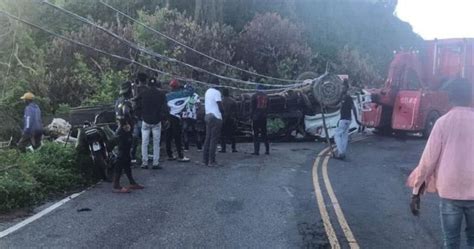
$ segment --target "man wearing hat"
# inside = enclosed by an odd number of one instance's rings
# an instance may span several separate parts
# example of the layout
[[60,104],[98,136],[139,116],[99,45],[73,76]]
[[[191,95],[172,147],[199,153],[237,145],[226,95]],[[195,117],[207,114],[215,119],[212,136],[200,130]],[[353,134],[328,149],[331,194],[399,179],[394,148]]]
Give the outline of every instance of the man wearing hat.
[[33,149],[36,149],[40,147],[42,138],[43,130],[41,114],[41,111],[39,107],[34,101],[35,96],[32,92],[27,92],[20,98],[25,102],[26,106],[24,112],[24,126],[21,139],[18,143],[19,150],[25,152],[27,146],[32,145]]
[[[132,133],[135,120],[133,112],[131,99],[132,95],[132,89],[131,82],[127,81],[122,84],[120,88],[120,96],[116,102],[115,109],[118,126],[116,133],[118,140],[118,156],[113,179],[113,191],[117,193],[129,193],[131,189],[136,190],[143,189],[144,187],[136,182],[132,176],[131,163],[131,151],[133,139]],[[120,179],[123,172],[124,172],[128,179],[130,184],[128,187],[122,187],[120,183]]]

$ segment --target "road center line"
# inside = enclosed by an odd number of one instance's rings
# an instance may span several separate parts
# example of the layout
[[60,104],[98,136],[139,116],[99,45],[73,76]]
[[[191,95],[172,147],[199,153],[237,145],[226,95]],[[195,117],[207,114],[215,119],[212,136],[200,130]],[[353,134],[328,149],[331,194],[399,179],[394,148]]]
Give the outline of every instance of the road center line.
[[318,169],[321,157],[327,152],[329,151],[330,147],[328,147],[320,152],[317,157],[313,165],[312,175],[313,177],[313,183],[315,191],[317,201],[319,209],[325,230],[332,248],[339,249],[340,245],[329,217],[328,212],[326,208],[322,193],[320,186],[319,180]]
[[326,155],[322,164],[322,170],[323,178],[326,188],[328,194],[331,200],[332,205],[334,209],[339,223],[342,229],[351,249],[358,249],[360,248],[349,226],[341,208],[338,201],[331,184],[328,174],[328,163],[330,157]]

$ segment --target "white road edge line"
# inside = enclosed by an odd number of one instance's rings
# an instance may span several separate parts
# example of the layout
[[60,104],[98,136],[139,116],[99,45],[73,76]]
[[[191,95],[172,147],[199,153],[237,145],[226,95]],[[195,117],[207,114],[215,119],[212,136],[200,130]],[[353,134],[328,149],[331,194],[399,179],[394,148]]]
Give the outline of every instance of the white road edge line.
[[11,227],[5,230],[0,232],[0,239],[5,237],[10,234],[16,231],[37,220],[53,211],[57,208],[63,205],[69,201],[77,197],[86,192],[86,190],[73,194],[59,201],[47,208],[38,213]]

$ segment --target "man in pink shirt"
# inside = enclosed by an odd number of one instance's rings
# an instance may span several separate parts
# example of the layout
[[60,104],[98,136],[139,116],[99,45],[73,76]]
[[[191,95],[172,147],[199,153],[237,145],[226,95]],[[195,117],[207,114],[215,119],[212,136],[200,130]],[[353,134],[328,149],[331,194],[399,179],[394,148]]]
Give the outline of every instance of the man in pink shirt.
[[413,214],[418,216],[420,208],[420,195],[425,192],[437,192],[441,199],[440,208],[445,248],[460,248],[460,235],[462,220],[466,219],[466,232],[467,242],[470,247],[474,247],[474,108],[472,108],[472,85],[465,80],[458,80],[453,83],[449,93],[451,102],[454,106],[451,110],[437,121],[429,138],[419,164],[409,177],[407,184],[414,189],[410,206]]

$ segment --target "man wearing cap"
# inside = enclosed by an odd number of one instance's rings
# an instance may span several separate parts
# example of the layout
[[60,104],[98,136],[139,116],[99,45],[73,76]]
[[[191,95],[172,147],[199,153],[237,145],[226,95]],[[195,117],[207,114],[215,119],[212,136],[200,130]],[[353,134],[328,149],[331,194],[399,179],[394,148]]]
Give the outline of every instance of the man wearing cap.
[[[168,160],[176,160],[176,159],[180,162],[188,162],[191,160],[184,156],[182,145],[182,122],[181,118],[185,108],[190,98],[194,93],[194,89],[185,89],[181,88],[180,82],[174,78],[169,84],[171,91],[166,96],[170,112],[168,116],[168,119],[170,123],[170,127],[166,133],[166,148],[168,156]],[[172,141],[174,140],[176,147],[178,158],[174,157],[172,149]]]
[[155,81],[150,81],[148,87],[144,88],[144,90],[139,92],[136,98],[137,110],[140,110],[140,114],[142,119],[142,127],[141,131],[142,135],[142,145],[141,149],[142,153],[142,169],[148,169],[148,149],[150,134],[151,133],[153,140],[153,162],[152,169],[162,169],[159,164],[160,154],[160,146],[162,122],[165,120],[168,112],[168,107],[166,103],[166,95],[155,87]]
[[25,102],[26,106],[24,112],[24,126],[21,139],[18,143],[18,147],[20,151],[25,152],[28,145],[32,145],[33,149],[36,149],[40,147],[42,138],[43,130],[42,120],[41,115],[41,111],[38,105],[34,101],[35,96],[31,92],[27,92],[20,98]]

